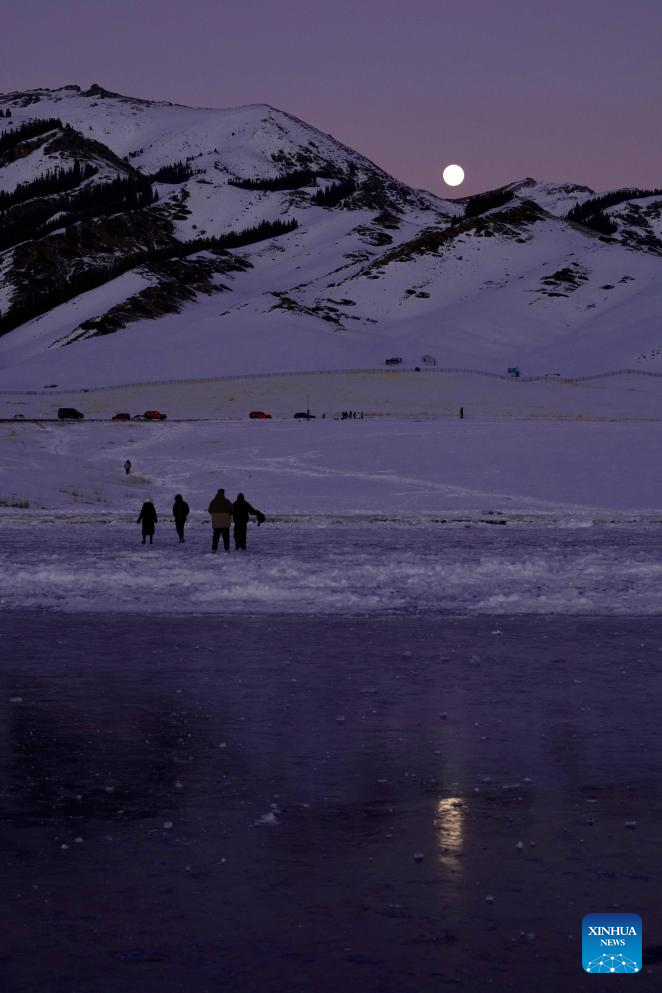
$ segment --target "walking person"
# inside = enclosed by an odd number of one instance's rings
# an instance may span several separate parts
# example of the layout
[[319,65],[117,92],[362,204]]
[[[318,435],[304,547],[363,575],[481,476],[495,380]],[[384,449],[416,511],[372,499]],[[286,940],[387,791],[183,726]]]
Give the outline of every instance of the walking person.
[[230,527],[232,512],[232,504],[225,495],[225,490],[221,487],[209,505],[208,511],[211,516],[211,521],[213,530],[212,547],[211,552],[217,553],[220,538],[222,537],[225,552],[230,552]]
[[249,516],[253,516],[257,519],[258,527],[265,519],[264,514],[250,505],[245,499],[243,493],[239,493],[232,507],[232,514],[234,522],[234,536],[235,548],[238,550],[246,550],[247,527]]
[[124,464],[124,468],[127,475],[130,474],[131,468],[131,460],[127,459]]
[[176,530],[181,544],[185,541],[184,534],[184,529],[190,510],[188,503],[182,499],[181,494],[177,494],[174,499],[172,511],[175,522]]
[[149,537],[149,543],[153,544],[153,536],[155,532],[155,526],[158,520],[156,510],[151,500],[146,500],[143,505],[136,523],[142,523],[142,543],[146,544],[146,538]]

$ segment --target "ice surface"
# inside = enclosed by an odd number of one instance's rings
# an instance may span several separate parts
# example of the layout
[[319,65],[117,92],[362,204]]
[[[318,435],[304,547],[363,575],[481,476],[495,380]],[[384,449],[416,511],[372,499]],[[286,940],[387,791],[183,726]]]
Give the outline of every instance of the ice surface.
[[[502,617],[497,638],[491,617],[164,617],[99,614],[77,616],[31,610],[0,614],[3,660],[0,678],[3,893],[2,966],[5,991],[88,990],[98,993],[220,990],[236,993],[339,993],[434,993],[442,989],[595,993],[595,980],[582,974],[577,939],[583,915],[597,907],[634,906],[644,921],[645,945],[654,945],[659,895],[660,752],[658,715],[662,629],[658,618]],[[643,971],[646,990],[660,986]]]
[[339,522],[268,525],[249,529],[248,552],[210,554],[211,530],[202,520],[188,527],[186,544],[178,544],[173,523],[158,524],[154,545],[141,546],[137,524],[79,524],[57,521],[5,527],[0,555],[0,610],[27,607],[75,612],[113,612],[216,615],[277,614],[375,615],[381,613],[639,615],[659,615],[662,562],[657,545],[659,525],[597,526],[577,529],[528,525],[374,523],[366,520],[360,523]]

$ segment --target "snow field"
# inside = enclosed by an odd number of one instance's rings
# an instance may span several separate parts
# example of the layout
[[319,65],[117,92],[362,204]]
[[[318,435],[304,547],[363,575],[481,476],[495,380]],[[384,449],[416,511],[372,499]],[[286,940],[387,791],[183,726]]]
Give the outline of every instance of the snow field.
[[[545,419],[432,418],[294,421],[289,413],[287,419],[267,421],[238,420],[141,422],[0,423],[0,504],[6,515],[91,514],[113,519],[134,513],[148,496],[162,512],[171,507],[175,493],[182,492],[194,512],[203,512],[220,485],[232,496],[239,491],[269,516],[296,515],[344,518],[386,515],[406,522],[455,515],[519,517],[554,523],[659,519],[662,469],[653,455],[660,449],[662,426],[658,421],[613,422]],[[158,406],[158,392],[142,396],[144,406]],[[299,393],[295,408],[293,396],[291,409],[306,409],[306,396]],[[127,456],[134,466],[127,477],[122,467]]]

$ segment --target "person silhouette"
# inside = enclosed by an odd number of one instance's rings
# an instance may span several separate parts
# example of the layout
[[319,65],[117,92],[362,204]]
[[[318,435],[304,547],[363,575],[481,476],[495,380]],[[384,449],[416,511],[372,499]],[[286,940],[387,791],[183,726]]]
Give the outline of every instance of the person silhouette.
[[213,530],[212,545],[211,552],[217,553],[220,538],[222,537],[225,551],[230,552],[229,536],[232,511],[232,504],[225,495],[225,490],[221,487],[215,496],[209,504],[208,511],[211,516],[211,521]]
[[246,550],[247,528],[248,521],[250,515],[256,517],[258,525],[262,523],[265,518],[261,511],[254,509],[245,499],[243,493],[239,493],[232,507],[232,514],[234,522],[234,536],[235,548],[239,550]]
[[149,537],[149,544],[153,543],[153,536],[155,532],[155,526],[158,520],[156,510],[151,500],[146,500],[143,505],[136,523],[142,523],[142,544],[146,543],[146,538]]
[[190,509],[188,504],[183,499],[181,494],[177,494],[174,499],[172,511],[175,522],[176,530],[181,544],[185,541],[184,534],[184,529]]

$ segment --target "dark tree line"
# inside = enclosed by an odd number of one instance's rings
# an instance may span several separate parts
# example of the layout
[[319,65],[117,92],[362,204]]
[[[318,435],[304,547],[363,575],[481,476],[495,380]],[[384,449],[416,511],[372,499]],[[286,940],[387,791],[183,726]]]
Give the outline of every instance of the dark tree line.
[[292,231],[299,226],[294,219],[290,221],[263,222],[257,226],[216,237],[197,239],[185,242],[175,242],[168,247],[127,254],[115,261],[61,278],[57,284],[36,292],[28,299],[13,304],[5,314],[0,314],[0,336],[80,294],[94,289],[136,267],[157,263],[172,257],[184,258],[203,250],[224,250],[240,247]]
[[513,199],[514,195],[513,190],[497,190],[476,195],[470,198],[465,205],[464,215],[466,218],[479,216],[488,211],[504,205]]
[[220,249],[225,250],[237,248],[273,237],[291,232],[298,227],[298,222],[294,219],[286,221],[264,221],[253,227],[215,237],[200,238],[182,243],[186,250],[185,254],[190,254],[194,252],[209,249]]
[[169,184],[175,184],[182,183],[193,176],[193,170],[189,164],[185,162],[179,161],[168,165],[165,165],[149,176],[151,181]]
[[604,212],[607,208],[630,200],[662,195],[662,189],[647,190],[636,188],[626,188],[588,199],[582,203],[578,203],[565,215],[567,220],[589,227],[604,234],[610,235],[617,231],[617,226]]
[[315,184],[316,175],[311,170],[299,170],[291,172],[279,177],[273,178],[235,179],[228,180],[228,185],[248,190],[280,191],[297,189]]
[[580,204],[579,203],[566,214],[566,218],[581,223],[583,217],[587,217],[599,210],[604,210],[614,205],[634,199],[641,199],[649,197],[662,195],[662,189],[647,190],[636,188],[627,188],[601,195],[589,199]]
[[63,129],[63,125],[61,120],[57,118],[50,119],[37,119],[27,122],[0,135],[0,155],[13,148],[21,142],[30,138],[41,135],[57,128]]
[[15,206],[13,210],[0,214],[0,251],[10,248],[24,241],[32,240],[45,234],[56,226],[62,226],[65,222],[61,219],[55,220],[50,227],[46,224],[50,218],[67,208],[64,205],[64,196],[46,201],[41,200]]
[[590,228],[601,234],[609,236],[615,233],[618,229],[617,224],[610,219],[602,210],[597,210],[581,219],[580,223],[584,226]]
[[144,261],[142,256],[127,256],[116,262],[70,275],[57,284],[34,294],[29,298],[11,306],[4,314],[0,314],[0,336],[82,293],[96,288],[113,279]]
[[[20,242],[43,236],[55,227],[72,224],[85,217],[100,216],[141,209],[155,202],[157,195],[147,177],[136,173],[126,177],[117,177],[109,182],[95,184],[78,190],[71,195],[63,194],[45,201],[39,200],[20,206],[0,216],[0,251],[10,247]],[[53,214],[67,213],[66,219],[56,218],[52,223],[48,223]]]
[[137,172],[127,176],[119,176],[108,182],[95,184],[79,190],[74,196],[72,206],[76,213],[81,216],[102,215],[144,208],[155,202],[159,198],[153,190],[149,178]]
[[82,166],[77,160],[70,169],[58,168],[46,172],[32,181],[21,183],[10,193],[0,191],[0,212],[8,209],[13,206],[38,197],[49,196],[53,194],[67,191],[76,187],[96,174],[98,170],[89,164]]
[[333,207],[352,194],[356,191],[356,184],[353,179],[349,178],[333,184],[324,189],[320,189],[311,199],[314,204],[326,207]]

